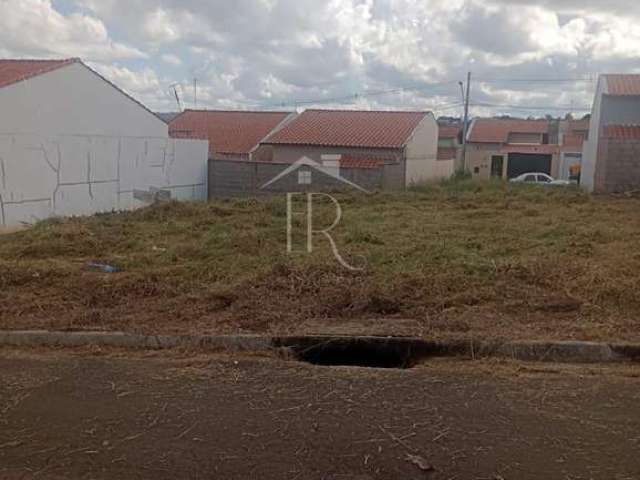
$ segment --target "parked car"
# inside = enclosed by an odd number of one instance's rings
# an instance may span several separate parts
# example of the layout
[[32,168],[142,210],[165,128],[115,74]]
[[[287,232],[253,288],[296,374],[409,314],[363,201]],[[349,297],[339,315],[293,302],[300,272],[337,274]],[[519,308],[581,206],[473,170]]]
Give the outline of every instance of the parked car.
[[532,173],[526,173],[519,176],[511,179],[510,181],[514,183],[523,183],[543,185],[562,186],[571,185],[571,181],[555,179],[547,174],[538,172],[534,172]]

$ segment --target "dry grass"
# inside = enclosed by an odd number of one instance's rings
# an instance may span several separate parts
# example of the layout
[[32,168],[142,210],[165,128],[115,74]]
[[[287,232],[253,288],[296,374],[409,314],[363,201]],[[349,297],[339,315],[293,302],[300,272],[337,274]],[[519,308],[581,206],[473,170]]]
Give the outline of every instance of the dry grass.
[[[303,229],[297,231],[296,245],[300,252],[290,256],[285,253],[286,210],[284,198],[231,200],[204,204],[163,204],[135,212],[42,222],[30,230],[0,236],[0,328],[117,329],[150,332],[301,332],[307,330],[332,332],[347,325],[355,333],[397,333],[442,337],[567,338],[621,340],[640,340],[640,232],[639,199],[590,197],[577,190],[517,187],[496,183],[476,184],[462,181],[416,189],[407,193],[339,194],[345,217],[334,233],[342,254],[352,263],[366,266],[362,272],[349,272],[336,263],[326,243],[319,237],[314,255],[303,254]],[[101,261],[122,267],[123,273],[103,274],[86,270],[87,261]],[[318,209],[317,226],[331,221],[329,205]]]

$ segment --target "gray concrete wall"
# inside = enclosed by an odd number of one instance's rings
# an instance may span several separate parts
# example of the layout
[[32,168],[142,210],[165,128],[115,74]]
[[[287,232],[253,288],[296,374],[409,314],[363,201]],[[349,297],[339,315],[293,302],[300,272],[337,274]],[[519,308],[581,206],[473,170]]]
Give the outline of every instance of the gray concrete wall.
[[594,191],[597,193],[616,193],[640,189],[640,141],[600,138],[599,145],[598,159],[594,179]]
[[[289,167],[289,163],[252,162],[248,161],[211,159],[209,163],[208,184],[209,199],[229,197],[258,196],[284,192],[319,191],[329,191],[342,190],[352,188],[338,180],[314,169],[305,166],[300,167],[299,171],[310,171],[312,176],[312,185],[299,185],[298,180],[298,171],[293,172],[265,189],[260,188]],[[397,185],[398,170],[402,170],[402,164],[385,166],[379,169],[368,169],[340,168],[340,176],[370,191],[387,189]]]

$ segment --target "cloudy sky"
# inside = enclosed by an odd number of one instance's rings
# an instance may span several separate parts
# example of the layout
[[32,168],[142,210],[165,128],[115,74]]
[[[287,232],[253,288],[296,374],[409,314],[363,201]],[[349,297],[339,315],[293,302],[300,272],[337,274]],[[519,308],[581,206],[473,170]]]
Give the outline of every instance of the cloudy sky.
[[473,71],[472,101],[474,114],[563,115],[570,110],[580,115],[591,104],[595,79],[600,72],[640,72],[640,3],[622,0],[213,0],[0,0],[0,57],[36,58],[77,56],[155,110],[165,111],[177,109],[172,87],[175,83],[186,108],[194,106],[193,77],[197,78],[199,108],[288,109],[313,105],[348,108],[409,109],[432,109],[443,115],[460,115],[461,94],[458,82]]

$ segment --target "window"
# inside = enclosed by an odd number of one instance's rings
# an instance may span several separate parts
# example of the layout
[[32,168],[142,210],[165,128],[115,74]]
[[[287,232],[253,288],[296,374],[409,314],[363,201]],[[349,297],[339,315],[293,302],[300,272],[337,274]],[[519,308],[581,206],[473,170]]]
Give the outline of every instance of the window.
[[310,171],[304,171],[300,170],[302,171],[298,171],[298,183],[301,185],[311,185],[312,181],[312,172]]
[[524,182],[532,183],[536,183],[536,175],[527,175],[524,180]]
[[538,182],[541,183],[549,183],[551,182],[551,178],[546,176],[547,175],[538,175]]

